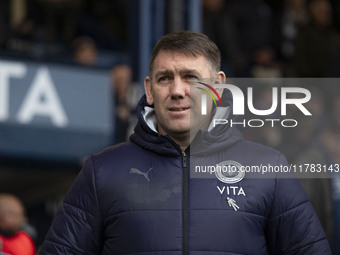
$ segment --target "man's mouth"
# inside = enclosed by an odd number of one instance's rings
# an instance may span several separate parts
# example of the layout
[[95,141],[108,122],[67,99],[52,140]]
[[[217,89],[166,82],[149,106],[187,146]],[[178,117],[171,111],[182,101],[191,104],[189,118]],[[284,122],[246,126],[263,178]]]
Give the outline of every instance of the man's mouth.
[[184,111],[190,109],[190,107],[176,108],[178,107],[174,108],[169,108],[169,111],[174,111],[172,112],[180,111]]

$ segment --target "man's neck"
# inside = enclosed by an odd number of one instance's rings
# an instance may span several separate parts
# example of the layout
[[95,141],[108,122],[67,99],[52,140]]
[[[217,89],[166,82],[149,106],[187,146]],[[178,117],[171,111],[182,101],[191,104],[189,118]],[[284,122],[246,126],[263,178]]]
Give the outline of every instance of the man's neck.
[[164,131],[165,130],[159,130],[161,129],[157,128],[159,133],[163,135],[169,135],[169,136],[175,143],[179,145],[182,151],[186,151],[185,150],[190,144],[190,131],[188,135],[188,133],[186,133],[170,134]]
[[171,136],[170,136],[173,141],[180,146],[181,150],[184,152],[186,149],[190,144],[190,138],[187,142],[187,140],[177,139]]

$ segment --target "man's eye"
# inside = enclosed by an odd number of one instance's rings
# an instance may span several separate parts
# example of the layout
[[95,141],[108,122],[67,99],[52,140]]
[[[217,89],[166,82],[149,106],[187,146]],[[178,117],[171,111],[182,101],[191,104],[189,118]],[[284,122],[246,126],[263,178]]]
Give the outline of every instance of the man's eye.
[[163,76],[159,78],[158,78],[157,82],[162,83],[166,83],[170,81],[172,79],[168,76]]
[[185,78],[185,80],[192,82],[194,82],[198,81],[198,77],[197,77],[193,75],[186,75]]

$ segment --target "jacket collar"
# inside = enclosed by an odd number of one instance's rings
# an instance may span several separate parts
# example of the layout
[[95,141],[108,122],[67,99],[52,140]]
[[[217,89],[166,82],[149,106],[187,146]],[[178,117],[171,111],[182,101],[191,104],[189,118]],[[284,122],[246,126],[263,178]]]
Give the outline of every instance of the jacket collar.
[[[172,156],[181,154],[181,148],[167,135],[162,135],[157,132],[157,122],[153,106],[147,104],[146,97],[145,94],[140,100],[137,106],[137,114],[138,122],[135,128],[135,132],[130,138],[130,140],[147,149],[160,154]],[[221,125],[214,127],[210,124],[208,131],[199,131],[195,138],[190,145],[191,154],[200,155],[205,155],[218,152],[219,150],[228,148],[239,141],[243,138],[240,132],[235,128],[225,125]],[[222,118],[229,119],[233,116],[230,115],[231,107],[217,107],[214,118]],[[227,104],[229,99],[228,94],[225,98]],[[232,105],[231,103],[226,105]]]

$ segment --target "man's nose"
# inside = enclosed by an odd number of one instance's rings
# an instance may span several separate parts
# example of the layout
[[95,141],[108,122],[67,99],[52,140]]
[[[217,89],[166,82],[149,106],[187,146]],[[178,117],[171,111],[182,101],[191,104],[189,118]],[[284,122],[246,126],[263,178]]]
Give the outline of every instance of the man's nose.
[[173,99],[184,98],[188,92],[188,84],[187,84],[179,78],[175,78],[177,79],[174,79],[172,86],[170,86],[170,92],[171,96]]

